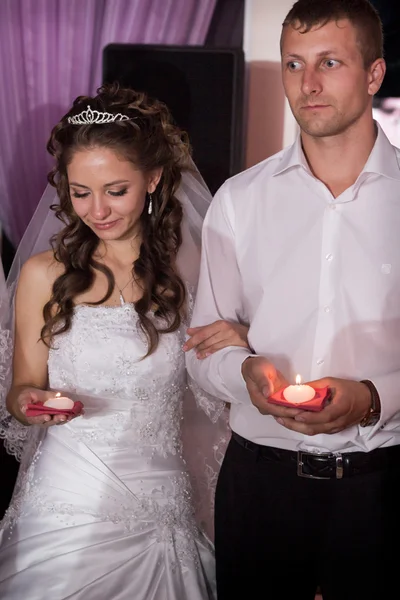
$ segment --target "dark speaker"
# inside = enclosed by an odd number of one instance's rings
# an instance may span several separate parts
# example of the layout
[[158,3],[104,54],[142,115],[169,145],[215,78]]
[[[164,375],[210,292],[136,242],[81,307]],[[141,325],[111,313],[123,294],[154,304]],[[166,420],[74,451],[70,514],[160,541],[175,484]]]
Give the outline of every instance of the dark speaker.
[[117,44],[110,44],[103,49],[103,82],[119,82],[122,86],[145,92],[151,97],[159,99],[168,106],[177,125],[188,133],[193,150],[193,159],[213,194],[226,179],[243,170],[244,164],[243,119],[244,57],[242,49],[220,49],[200,47]]
[[3,231],[0,236],[0,260],[2,264],[5,276],[7,277],[10,268],[15,254],[15,249]]
[[387,70],[385,78],[377,96],[382,98],[389,97],[400,97],[400,46],[399,42],[400,28],[400,4],[399,0],[370,0],[379,13],[382,21],[384,36],[384,50],[387,66]]

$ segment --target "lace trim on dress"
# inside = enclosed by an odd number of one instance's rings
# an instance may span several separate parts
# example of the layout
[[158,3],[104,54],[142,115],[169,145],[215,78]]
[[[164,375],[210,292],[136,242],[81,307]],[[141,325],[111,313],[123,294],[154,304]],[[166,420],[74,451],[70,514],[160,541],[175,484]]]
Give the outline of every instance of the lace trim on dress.
[[10,329],[4,329],[0,327],[0,439],[4,440],[4,447],[9,454],[13,455],[20,461],[24,451],[25,444],[29,436],[29,428],[21,424],[8,413],[5,400],[11,384],[13,347],[13,337]]

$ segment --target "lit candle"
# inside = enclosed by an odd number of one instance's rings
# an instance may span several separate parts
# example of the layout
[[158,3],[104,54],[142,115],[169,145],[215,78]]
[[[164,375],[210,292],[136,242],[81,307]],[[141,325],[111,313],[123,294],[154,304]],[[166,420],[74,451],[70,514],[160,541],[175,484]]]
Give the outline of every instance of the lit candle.
[[43,403],[43,406],[56,409],[66,409],[68,410],[74,407],[74,402],[71,398],[61,396],[61,393],[57,393],[54,398],[51,398]]
[[300,375],[296,375],[296,384],[288,386],[283,391],[283,395],[286,400],[295,404],[305,402],[312,400],[315,396],[315,389],[308,385],[301,384],[301,379]]

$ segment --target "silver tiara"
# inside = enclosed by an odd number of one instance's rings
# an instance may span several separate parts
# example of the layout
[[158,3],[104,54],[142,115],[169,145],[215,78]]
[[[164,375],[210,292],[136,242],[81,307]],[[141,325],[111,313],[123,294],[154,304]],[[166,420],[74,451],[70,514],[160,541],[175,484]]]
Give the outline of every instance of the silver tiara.
[[129,120],[129,117],[120,113],[110,113],[101,111],[93,110],[88,106],[86,110],[74,116],[68,117],[68,122],[75,125],[94,124],[101,124],[112,123],[116,121],[120,121]]

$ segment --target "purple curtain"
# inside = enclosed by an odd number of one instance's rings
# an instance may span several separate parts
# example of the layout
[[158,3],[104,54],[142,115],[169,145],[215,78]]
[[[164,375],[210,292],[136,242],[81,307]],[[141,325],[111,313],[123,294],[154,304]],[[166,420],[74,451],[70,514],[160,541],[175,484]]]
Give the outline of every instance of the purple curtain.
[[14,244],[18,243],[46,185],[46,175],[50,165],[45,146],[52,127],[67,109],[74,98],[81,94],[93,93],[101,82],[102,49],[111,42],[186,45],[200,45],[204,43],[217,0],[0,0],[0,69],[2,76],[0,96],[0,223]]

